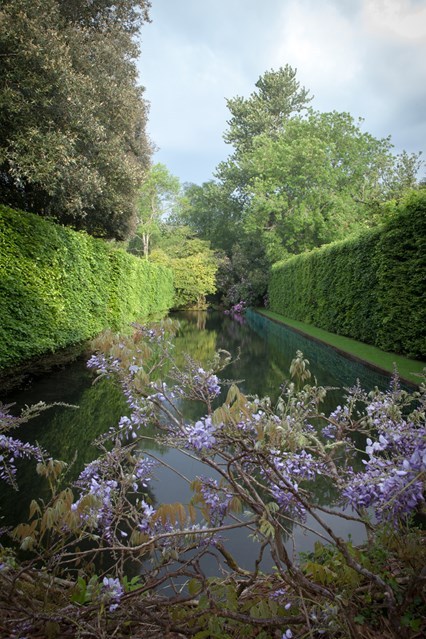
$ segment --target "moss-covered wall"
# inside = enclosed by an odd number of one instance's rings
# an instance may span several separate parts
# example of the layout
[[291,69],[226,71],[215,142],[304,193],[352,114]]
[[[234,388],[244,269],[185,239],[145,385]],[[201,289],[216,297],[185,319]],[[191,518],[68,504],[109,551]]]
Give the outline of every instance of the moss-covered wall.
[[165,312],[173,305],[173,278],[171,270],[163,266],[148,263],[87,234],[56,225],[37,216],[0,206],[0,368],[8,368],[35,356],[91,338],[108,326],[116,330],[133,320],[146,318],[155,313]]
[[377,346],[381,349],[423,359],[426,355],[426,190],[412,193],[399,205],[389,221],[379,228],[365,232],[356,238],[325,246],[274,265],[269,284],[269,297],[271,310],[291,318],[315,325],[326,330]]

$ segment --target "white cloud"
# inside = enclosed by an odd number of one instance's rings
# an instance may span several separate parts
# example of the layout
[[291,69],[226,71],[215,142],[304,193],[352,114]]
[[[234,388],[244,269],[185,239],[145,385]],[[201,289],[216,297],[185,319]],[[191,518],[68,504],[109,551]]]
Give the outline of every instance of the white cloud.
[[161,160],[184,179],[197,181],[210,179],[215,165],[232,151],[222,140],[229,114],[225,99],[252,93],[256,80],[267,70],[289,64],[298,69],[297,78],[315,97],[312,106],[321,111],[348,111],[355,117],[365,117],[364,129],[377,137],[391,135],[398,150],[416,151],[426,147],[426,116],[424,110],[426,99],[426,0],[178,0],[157,0],[152,9],[153,23],[144,29],[140,67],[141,82],[146,86],[146,96],[151,102],[149,131],[154,141],[161,149]]
[[361,58],[357,40],[357,35],[353,20],[340,11],[337,3],[292,0],[285,5],[280,19],[281,25],[281,39],[271,47],[271,53],[276,65],[287,63],[298,69],[298,74],[307,88],[311,88],[313,93],[317,93],[317,87],[328,94],[343,92],[355,81],[361,70]]
[[425,40],[426,36],[426,6],[423,1],[420,5],[412,0],[363,0],[363,19],[367,30],[376,35],[395,38],[415,42]]

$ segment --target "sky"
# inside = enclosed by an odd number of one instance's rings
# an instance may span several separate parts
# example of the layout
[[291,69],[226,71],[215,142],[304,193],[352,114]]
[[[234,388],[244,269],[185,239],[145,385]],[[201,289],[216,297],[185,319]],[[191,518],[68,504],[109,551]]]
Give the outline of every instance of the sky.
[[[297,70],[297,79],[314,97],[311,106],[318,111],[346,111],[356,118],[364,118],[362,130],[378,138],[391,137],[396,153],[426,151],[426,0],[152,0],[151,23],[144,25],[141,40],[141,55],[138,61],[139,78],[150,106],[148,133],[158,149],[153,158],[153,162],[161,162],[184,183],[189,182],[200,184],[214,178],[215,167],[232,153],[232,146],[224,144],[223,137],[230,115],[225,100],[238,96],[248,97],[255,89],[255,83],[266,71],[289,65]],[[426,173],[424,166],[420,178]]]

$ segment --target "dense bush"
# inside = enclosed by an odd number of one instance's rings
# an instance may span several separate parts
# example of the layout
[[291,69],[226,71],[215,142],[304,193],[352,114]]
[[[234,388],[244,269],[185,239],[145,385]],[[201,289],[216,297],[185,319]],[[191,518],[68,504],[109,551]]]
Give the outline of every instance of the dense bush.
[[274,265],[269,284],[269,297],[271,310],[318,327],[374,345],[386,350],[421,358],[426,356],[426,346],[423,332],[426,321],[425,289],[424,284],[426,246],[426,191],[412,192],[396,209],[388,222],[378,229],[367,231],[355,238],[332,244]]
[[426,354],[426,339],[425,335],[426,317],[426,190],[418,193],[412,193],[400,208],[398,216],[390,220],[386,227],[385,232],[380,235],[375,261],[379,285],[378,296],[382,311],[381,322],[378,332],[377,346],[387,350],[417,355],[424,358]]
[[18,212],[0,205],[0,312],[2,320],[0,330],[0,367],[9,367],[34,356],[72,344],[94,336],[107,326],[117,329],[127,322],[168,310],[172,304],[173,288],[171,271],[164,266],[147,263],[101,240],[97,240],[82,232],[77,232],[52,224],[29,213]]

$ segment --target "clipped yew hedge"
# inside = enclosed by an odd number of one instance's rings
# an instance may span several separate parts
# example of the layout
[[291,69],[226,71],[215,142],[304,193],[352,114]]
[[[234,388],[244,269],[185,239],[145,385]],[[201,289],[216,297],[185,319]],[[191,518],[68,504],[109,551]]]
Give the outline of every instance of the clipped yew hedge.
[[117,330],[132,320],[145,319],[152,314],[166,312],[172,305],[174,292],[171,270],[163,266],[148,263],[87,234],[53,224],[35,215],[0,206],[0,368],[7,368],[41,354],[74,344],[94,336],[107,327]]
[[274,265],[269,284],[269,297],[271,310],[293,319],[308,323],[332,332],[374,345],[384,350],[426,360],[426,280],[426,190],[411,193],[398,207],[391,219],[380,228],[367,231],[355,238],[325,246]]

